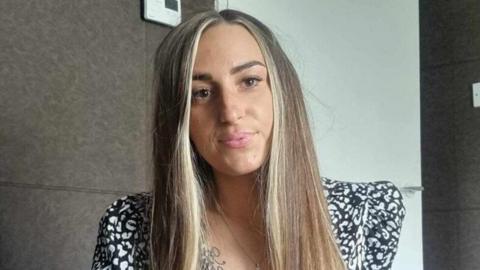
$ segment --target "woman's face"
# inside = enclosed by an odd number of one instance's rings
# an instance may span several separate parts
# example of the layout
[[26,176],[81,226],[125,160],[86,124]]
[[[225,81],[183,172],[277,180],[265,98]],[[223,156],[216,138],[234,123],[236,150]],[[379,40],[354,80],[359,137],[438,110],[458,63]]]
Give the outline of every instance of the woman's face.
[[243,27],[239,25],[220,24],[208,28],[201,36],[194,65],[192,84],[192,100],[190,122],[190,137],[199,153],[212,167],[216,175],[239,176],[254,173],[263,163],[269,150],[273,121],[273,115],[272,96],[268,81],[266,65],[258,44],[252,35]]

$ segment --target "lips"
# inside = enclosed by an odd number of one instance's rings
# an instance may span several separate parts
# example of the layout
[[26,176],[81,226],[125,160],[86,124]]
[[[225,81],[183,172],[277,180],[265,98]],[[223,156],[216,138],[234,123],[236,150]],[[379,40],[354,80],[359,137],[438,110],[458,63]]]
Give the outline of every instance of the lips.
[[254,132],[247,132],[243,131],[245,132],[237,132],[229,134],[221,138],[219,141],[223,144],[228,147],[237,149],[246,147],[248,145],[252,138],[255,134]]

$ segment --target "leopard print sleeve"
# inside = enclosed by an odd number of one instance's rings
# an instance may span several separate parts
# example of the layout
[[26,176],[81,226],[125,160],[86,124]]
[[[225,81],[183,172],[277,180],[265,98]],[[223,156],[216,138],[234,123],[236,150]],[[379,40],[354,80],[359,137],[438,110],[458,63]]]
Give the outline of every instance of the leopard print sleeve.
[[100,220],[96,246],[95,247],[91,270],[137,270],[148,269],[148,263],[149,265],[147,244],[149,239],[148,218],[148,208],[150,197],[148,193],[138,193],[138,194],[126,196],[119,199],[109,206]]
[[342,182],[324,178],[323,182],[332,224],[332,228],[337,240],[340,250],[349,270],[375,270],[379,269],[386,270],[390,269],[397,251],[402,223],[405,216],[405,210],[401,193],[395,185],[387,181],[364,183]]

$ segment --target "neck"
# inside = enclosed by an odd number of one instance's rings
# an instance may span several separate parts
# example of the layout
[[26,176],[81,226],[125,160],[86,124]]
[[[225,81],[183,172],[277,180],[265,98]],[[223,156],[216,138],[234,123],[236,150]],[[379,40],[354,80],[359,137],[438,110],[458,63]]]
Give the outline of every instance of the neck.
[[262,228],[262,214],[260,206],[259,208],[258,190],[255,182],[256,178],[255,173],[239,176],[232,176],[226,175],[216,172],[215,176],[217,195],[217,200],[226,216],[232,221],[240,225],[247,226],[253,226],[256,228]]

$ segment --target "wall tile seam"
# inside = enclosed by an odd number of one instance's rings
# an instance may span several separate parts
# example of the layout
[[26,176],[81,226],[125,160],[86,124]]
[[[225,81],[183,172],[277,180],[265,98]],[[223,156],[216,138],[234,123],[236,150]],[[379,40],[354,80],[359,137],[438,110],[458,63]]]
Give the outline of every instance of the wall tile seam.
[[434,64],[430,65],[431,64],[420,64],[420,71],[422,72],[426,72],[438,69],[454,66],[465,64],[469,64],[477,62],[480,62],[480,57],[473,57],[475,58],[463,59],[464,60],[451,61],[443,63]]
[[[459,185],[460,185],[459,180],[459,175],[458,164],[461,159],[460,158],[460,154],[458,150],[458,133],[454,131],[458,128],[457,122],[458,114],[454,112],[453,113],[453,126],[455,130],[451,130],[450,132],[453,132],[453,141],[454,145],[453,150],[453,156],[454,160],[453,173],[456,180],[453,190],[454,194],[453,198],[457,198],[454,202],[455,208],[459,209],[460,208]],[[453,102],[453,107],[456,108],[457,101],[455,99]],[[459,236],[457,232],[455,236],[455,241],[457,241]],[[456,67],[460,64],[455,64]]]
[[449,208],[442,209],[430,208],[423,208],[423,212],[424,214],[439,213],[459,212],[463,212],[478,211],[480,212],[480,206],[478,207],[467,207]]
[[78,192],[82,193],[99,194],[111,194],[115,195],[124,196],[130,194],[139,193],[144,191],[133,191],[113,190],[101,189],[81,187],[69,186],[48,185],[42,184],[20,183],[0,181],[0,187],[9,187],[27,189],[49,190],[58,191]]
[[150,135],[146,136],[151,132],[151,125],[150,121],[149,114],[152,110],[150,108],[149,102],[153,88],[151,81],[150,83],[151,87],[148,87],[149,82],[148,81],[148,72],[152,72],[152,79],[153,81],[154,71],[149,70],[148,58],[147,23],[149,23],[142,19],[143,24],[144,34],[143,42],[144,60],[144,92],[145,90],[144,99],[144,117],[145,133],[146,133],[143,137],[148,141],[143,144],[144,150],[144,156],[146,161],[146,165],[144,169],[144,174],[146,178],[151,179],[150,174],[150,164],[148,161],[152,158],[151,149],[149,149],[150,142],[148,140],[150,137]]

